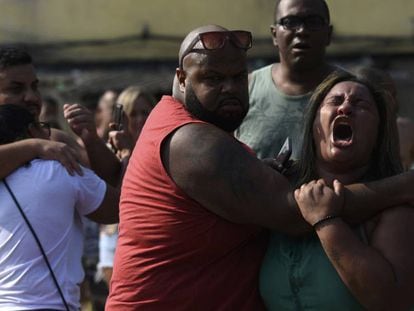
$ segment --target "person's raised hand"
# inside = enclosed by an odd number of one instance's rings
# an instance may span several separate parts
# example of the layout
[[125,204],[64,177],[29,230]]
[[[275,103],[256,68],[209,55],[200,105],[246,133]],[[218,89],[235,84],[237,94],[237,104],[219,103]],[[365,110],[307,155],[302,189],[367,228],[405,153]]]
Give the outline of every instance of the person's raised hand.
[[83,106],[79,104],[65,104],[63,108],[64,110],[64,116],[74,133],[77,135],[85,142],[91,139],[96,139],[99,137],[97,133],[94,115],[90,110]]
[[113,150],[117,152],[118,156],[122,158],[125,156],[130,154],[134,146],[134,143],[132,137],[126,131],[122,130],[120,131],[110,131],[108,134],[108,143],[112,146]]

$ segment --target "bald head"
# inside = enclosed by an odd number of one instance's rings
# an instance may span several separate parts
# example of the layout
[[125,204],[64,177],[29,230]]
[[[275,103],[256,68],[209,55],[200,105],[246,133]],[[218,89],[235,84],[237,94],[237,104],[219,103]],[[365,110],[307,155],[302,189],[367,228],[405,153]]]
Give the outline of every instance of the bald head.
[[200,42],[194,42],[200,33],[202,33],[214,31],[229,31],[225,28],[217,25],[206,25],[197,28],[191,31],[184,39],[181,45],[179,52],[179,60],[180,62],[184,62],[184,58],[189,54],[191,50],[195,47],[197,48],[197,52],[202,52],[203,48],[203,47]]
[[207,25],[193,30],[184,39],[179,52],[179,66],[176,70],[176,77],[173,84],[173,96],[181,102],[189,113],[198,119],[214,125],[228,132],[234,131],[240,124],[247,112],[248,108],[247,51],[251,46],[251,32],[240,30],[231,31],[216,25]]

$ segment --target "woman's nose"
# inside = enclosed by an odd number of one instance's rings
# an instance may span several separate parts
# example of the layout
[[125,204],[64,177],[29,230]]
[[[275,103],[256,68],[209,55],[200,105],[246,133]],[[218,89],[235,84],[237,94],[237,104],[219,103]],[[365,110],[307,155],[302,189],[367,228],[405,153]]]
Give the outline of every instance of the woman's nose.
[[350,115],[352,112],[352,106],[348,101],[344,101],[338,108],[337,110],[339,115]]

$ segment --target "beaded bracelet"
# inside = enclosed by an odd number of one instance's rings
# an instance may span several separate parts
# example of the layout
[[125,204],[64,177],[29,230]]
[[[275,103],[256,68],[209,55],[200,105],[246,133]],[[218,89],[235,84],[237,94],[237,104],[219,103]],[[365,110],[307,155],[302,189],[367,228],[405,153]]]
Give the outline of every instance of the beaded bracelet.
[[317,230],[319,226],[325,222],[339,217],[338,215],[329,215],[319,220],[315,223],[314,222],[313,227],[316,231]]

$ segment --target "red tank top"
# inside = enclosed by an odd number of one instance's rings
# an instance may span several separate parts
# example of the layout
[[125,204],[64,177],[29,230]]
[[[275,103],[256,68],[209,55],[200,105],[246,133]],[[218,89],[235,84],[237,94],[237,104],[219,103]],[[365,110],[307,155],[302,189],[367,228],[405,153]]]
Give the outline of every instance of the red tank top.
[[174,182],[165,171],[160,156],[160,146],[164,139],[177,128],[189,123],[203,122],[192,117],[184,108],[182,104],[171,97],[164,96],[149,116],[134,150],[123,182],[121,195],[119,237],[115,256],[114,269],[106,310],[240,310],[264,310],[259,294],[258,285],[259,270],[266,245],[266,240],[262,230],[252,226],[231,223],[212,213],[185,194]]

